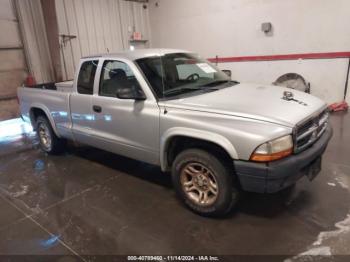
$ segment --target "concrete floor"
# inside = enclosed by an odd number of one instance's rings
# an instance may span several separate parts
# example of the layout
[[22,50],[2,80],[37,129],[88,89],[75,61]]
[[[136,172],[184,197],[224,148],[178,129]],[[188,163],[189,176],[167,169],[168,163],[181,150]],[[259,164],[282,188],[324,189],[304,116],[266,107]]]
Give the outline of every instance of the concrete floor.
[[218,219],[203,218],[192,213],[178,202],[172,189],[170,177],[161,173],[158,168],[92,148],[78,148],[70,147],[64,156],[48,156],[39,150],[35,139],[26,126],[14,121],[0,124],[0,255],[21,254],[100,255],[161,254],[262,255],[280,255],[293,261],[302,260],[301,254],[350,255],[350,114],[339,113],[332,115],[331,120],[334,128],[334,136],[324,156],[322,173],[311,183],[306,179],[302,179],[293,190],[271,195],[245,194],[235,211],[226,218]]

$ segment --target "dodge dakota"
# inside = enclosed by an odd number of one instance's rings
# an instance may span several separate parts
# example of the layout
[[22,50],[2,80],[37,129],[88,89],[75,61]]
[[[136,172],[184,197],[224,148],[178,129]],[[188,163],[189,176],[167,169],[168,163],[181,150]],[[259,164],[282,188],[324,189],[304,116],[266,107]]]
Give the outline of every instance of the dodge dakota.
[[31,123],[37,133],[42,150],[50,154],[61,153],[68,139],[161,167],[164,172],[170,171],[174,187],[179,197],[190,209],[199,214],[209,216],[223,215],[232,209],[242,191],[273,193],[292,186],[304,175],[311,180],[320,172],[322,156],[332,135],[326,103],[309,94],[277,86],[237,83],[211,63],[188,51],[164,49],[146,49],[81,58],[74,81],[61,83],[17,88],[22,118]]

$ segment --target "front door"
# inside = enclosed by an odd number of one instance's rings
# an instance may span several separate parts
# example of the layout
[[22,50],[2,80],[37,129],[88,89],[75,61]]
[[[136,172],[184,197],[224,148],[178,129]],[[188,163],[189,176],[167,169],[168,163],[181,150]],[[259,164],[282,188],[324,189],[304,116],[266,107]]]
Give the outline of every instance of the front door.
[[154,164],[159,163],[159,110],[156,100],[148,98],[143,101],[137,101],[130,99],[121,99],[117,98],[117,92],[119,88],[128,88],[139,89],[143,92],[140,82],[135,75],[134,70],[125,62],[114,60],[104,60],[102,66],[98,87],[92,99],[92,106],[95,110],[94,115],[95,124],[94,133],[98,138],[98,146],[115,153]]

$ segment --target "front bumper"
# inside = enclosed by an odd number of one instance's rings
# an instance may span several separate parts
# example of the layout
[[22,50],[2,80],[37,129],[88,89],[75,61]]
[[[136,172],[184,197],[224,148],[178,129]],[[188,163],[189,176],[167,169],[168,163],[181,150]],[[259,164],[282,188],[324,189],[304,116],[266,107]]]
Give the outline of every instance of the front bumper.
[[290,156],[284,159],[267,163],[258,163],[246,161],[234,161],[235,171],[238,176],[242,189],[249,192],[266,193],[272,193],[277,192],[293,184],[298,180],[305,175],[304,169],[305,170],[324,153],[333,133],[332,128],[329,126],[319,140],[306,150],[298,154]]

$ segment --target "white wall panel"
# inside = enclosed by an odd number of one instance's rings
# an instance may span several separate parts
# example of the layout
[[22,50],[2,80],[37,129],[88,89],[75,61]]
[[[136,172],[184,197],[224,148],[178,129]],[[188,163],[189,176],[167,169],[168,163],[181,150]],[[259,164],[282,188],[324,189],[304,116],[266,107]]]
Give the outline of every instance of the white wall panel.
[[0,19],[1,20],[0,25],[0,32],[3,32],[3,34],[0,38],[0,48],[18,47],[22,47],[22,45],[19,32],[18,23],[15,21]]
[[22,28],[24,45],[26,50],[29,69],[35,78],[38,83],[49,82],[53,80],[53,70],[47,41],[46,32],[42,11],[40,0],[15,0],[17,6],[19,17],[19,21]]
[[[203,0],[150,0],[150,22],[152,30],[152,47],[159,47],[180,48],[195,51],[208,58],[223,57],[291,54],[304,53],[339,52],[350,52],[349,18],[350,20],[350,0],[331,1],[327,0],[312,1],[308,0]],[[345,74],[347,66],[347,59],[339,59],[329,60],[324,60],[252,62],[219,64],[223,68],[231,68],[235,77],[240,81],[271,83],[283,74],[296,72],[304,76],[311,84],[313,93],[331,103],[342,100],[345,83]],[[267,37],[261,30],[262,22],[271,22],[273,26],[273,34]]]
[[12,21],[17,19],[16,18],[14,10],[12,6],[12,0],[1,0],[0,3],[0,19],[3,20],[8,20]]
[[[150,16],[152,32],[154,46],[166,46],[181,48],[189,48],[209,57],[218,56],[234,56],[257,55],[289,53],[347,51],[350,44],[350,34],[346,33],[348,29],[350,0],[338,0],[334,1],[324,0],[313,1],[307,0],[224,0],[150,0]],[[273,26],[273,36],[266,36],[261,30],[262,22],[271,22]],[[159,7],[155,7],[155,2],[159,2]]]
[[[8,100],[3,100],[4,98],[8,99],[16,96],[17,87],[23,84],[29,71],[33,74],[38,83],[53,81],[52,63],[51,63],[41,5],[40,0],[0,0],[0,61],[2,61],[0,65],[0,120],[17,115],[16,103]],[[6,107],[8,112],[5,115],[2,107]],[[12,104],[11,109],[7,106]]]
[[[0,111],[3,111],[4,103],[3,99],[8,98],[15,97],[17,87],[21,85],[25,79],[27,70],[23,48],[18,23],[14,6],[12,1],[8,0],[0,0],[0,62]],[[0,120],[4,119],[2,114],[0,112]]]
[[[17,87],[21,86],[23,83],[25,79],[27,74],[26,71],[22,70],[13,70],[9,71],[0,71],[0,98],[8,97],[10,98],[14,98],[16,97]],[[3,99],[0,99],[0,112],[1,110],[1,100]],[[3,119],[0,118],[2,121]]]
[[25,60],[24,54],[22,49],[14,49],[12,50],[0,51],[0,62],[1,60],[0,67],[0,72],[18,70],[26,71],[27,70]]
[[62,63],[65,80],[74,78],[75,68],[78,62],[81,57],[96,54],[117,52],[129,48],[129,40],[132,32],[128,29],[139,31],[148,39],[149,35],[148,9],[143,9],[142,4],[129,2],[121,0],[56,0],[56,8],[60,35],[67,35],[76,36],[76,38],[67,41],[63,44],[63,38],[60,36]]

